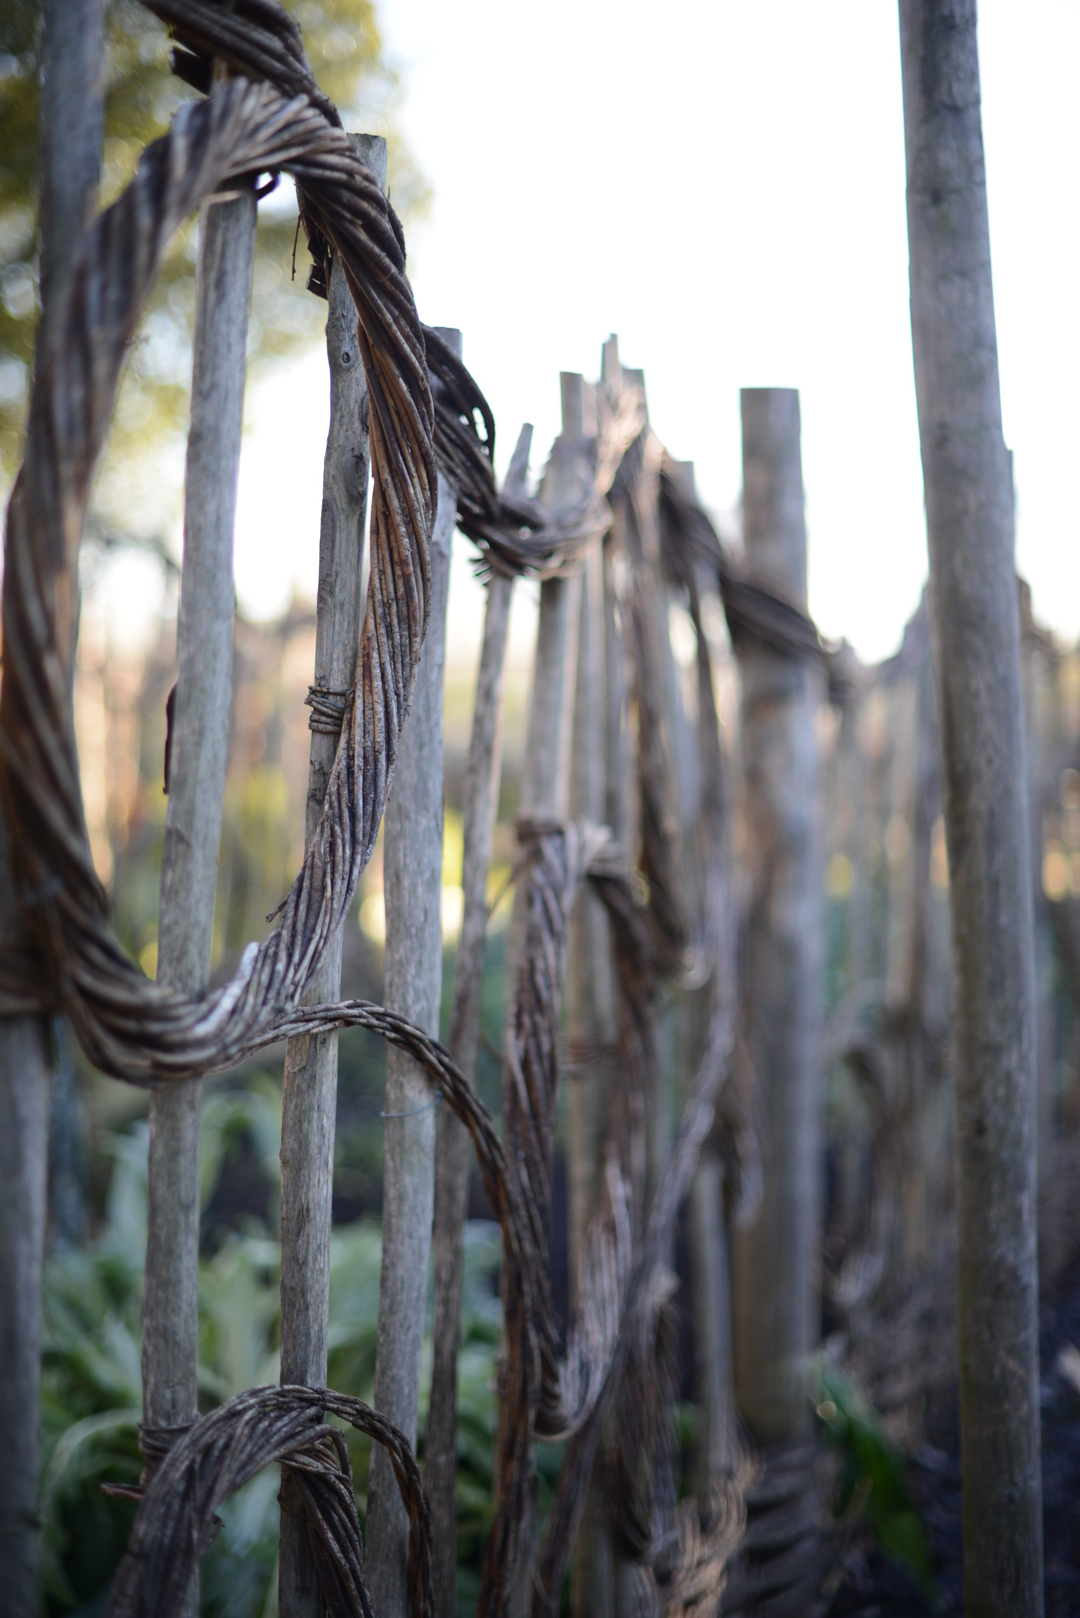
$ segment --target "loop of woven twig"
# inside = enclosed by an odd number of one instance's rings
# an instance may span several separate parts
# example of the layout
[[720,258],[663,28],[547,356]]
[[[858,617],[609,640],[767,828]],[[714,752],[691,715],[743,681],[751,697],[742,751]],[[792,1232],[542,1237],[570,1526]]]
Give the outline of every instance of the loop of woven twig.
[[[505,1147],[489,1113],[444,1048],[430,1036],[383,1007],[360,1001],[295,1008],[273,1027],[260,1031],[245,1049],[245,1056],[281,1038],[301,1037],[348,1026],[366,1028],[408,1053],[426,1072],[473,1140],[484,1188],[502,1230],[504,1333],[496,1455],[495,1519],[485,1552],[481,1612],[492,1615],[506,1612],[531,1482],[531,1446],[534,1436],[565,1440],[588,1421],[610,1377],[634,1255],[631,1202],[643,1176],[642,1140],[650,1022],[655,1001],[655,966],[638,884],[606,829],[573,824],[545,832],[537,841],[530,867],[526,945],[516,995],[511,1061],[519,1081],[519,1101],[510,1107]],[[558,1075],[559,1027],[568,921],[576,893],[588,879],[611,916],[621,990],[619,1061],[613,1086],[613,1136],[599,1209],[590,1226],[583,1255],[583,1307],[571,1323],[566,1356],[561,1362],[550,1285],[550,1178]],[[678,1208],[665,1204],[670,1220]]]
[[[423,340],[404,270],[404,256],[387,201],[342,134],[305,95],[286,102],[273,88],[236,79],[215,87],[207,102],[182,106],[170,134],[146,149],[132,185],[87,233],[32,391],[26,453],[8,511],[3,624],[5,663],[0,712],[0,774],[19,892],[46,896],[24,911],[48,978],[90,1059],[105,1071],[138,1084],[225,1066],[297,1001],[347,909],[377,834],[426,627],[428,604],[428,546],[436,501],[432,409]],[[235,979],[200,1004],[147,980],[114,939],[91,858],[83,813],[68,674],[74,657],[77,551],[90,485],[112,408],[123,357],[166,245],[182,219],[230,181],[251,173],[288,168],[303,188],[305,207],[340,255],[359,314],[359,344],[369,383],[374,490],[371,530],[371,581],[351,707],[329,782],[323,820],[276,929],[261,947],[249,946]],[[26,999],[26,962],[22,962],[7,1003]]]
[[114,1582],[109,1609],[110,1618],[166,1618],[182,1612],[198,1557],[222,1502],[265,1466],[280,1462],[302,1503],[325,1606],[335,1618],[374,1618],[364,1579],[363,1553],[348,1452],[341,1432],[325,1423],[327,1413],[340,1418],[387,1448],[410,1527],[408,1585],[413,1614],[428,1618],[435,1612],[431,1572],[430,1521],[419,1470],[407,1440],[395,1426],[360,1400],[326,1389],[270,1385],[242,1392],[199,1420],[171,1447],[141,1501],[127,1550]]

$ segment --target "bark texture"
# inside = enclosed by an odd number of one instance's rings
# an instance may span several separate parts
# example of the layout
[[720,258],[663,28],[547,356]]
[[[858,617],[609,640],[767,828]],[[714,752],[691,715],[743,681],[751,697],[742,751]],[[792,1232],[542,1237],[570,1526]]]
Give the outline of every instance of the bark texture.
[[[540,823],[565,820],[569,806],[571,748],[581,592],[580,574],[547,579],[541,584],[536,646],[520,801],[520,818]],[[560,373],[562,429],[545,470],[539,497],[555,516],[574,508],[591,474],[584,442],[584,380],[578,373]],[[517,887],[507,943],[506,983],[515,985],[523,957],[528,905],[528,883],[522,880]],[[523,1525],[517,1576],[510,1603],[511,1618],[518,1618],[528,1609],[527,1570],[536,1524],[528,1519]],[[513,1077],[504,1063],[503,1081],[504,1117],[509,1116]],[[513,988],[508,992],[507,1017],[512,1020]],[[509,1022],[504,1039],[507,1047],[514,1036]]]
[[[30,1618],[37,1611],[39,1368],[42,1269],[46,1219],[50,1055],[46,1024],[40,1017],[0,1019],[0,1299],[0,1457],[0,1566],[3,1570],[3,1607],[14,1618]],[[43,6],[42,73],[39,108],[40,153],[39,262],[42,313],[37,346],[44,343],[68,269],[96,203],[102,144],[104,35],[102,0],[47,0]],[[22,927],[11,878],[7,833],[0,818],[0,933],[7,944],[20,938]]]
[[[200,225],[191,413],[185,483],[185,533],[177,636],[178,662],[175,715],[170,738],[169,796],[161,877],[157,978],[197,998],[207,991],[231,711],[234,612],[233,531],[242,423],[248,318],[254,262],[256,206],[253,190],[232,200],[206,206]],[[143,1422],[150,1435],[146,1450],[151,1471],[171,1429],[183,1429],[197,1418],[199,1190],[201,1078],[163,1086],[152,1093],[149,1112],[148,1221],[143,1300]],[[188,1594],[187,1612],[198,1612],[197,1582]]]
[[[817,1336],[815,1312],[819,1232],[817,1051],[822,1019],[822,897],[815,822],[817,754],[814,726],[820,676],[803,660],[782,655],[748,635],[737,648],[742,687],[744,869],[747,889],[741,968],[743,1019],[755,1084],[755,1123],[760,1133],[764,1193],[757,1221],[737,1235],[734,1252],[736,1389],[741,1414],[753,1436],[764,1444],[795,1439],[808,1423],[807,1362]],[[806,552],[798,393],[787,389],[747,389],[741,395],[743,439],[743,534],[747,572],[806,610]]]
[[[338,1061],[338,1034],[330,1032],[288,1041],[284,1075],[281,1162],[281,1383],[314,1386],[326,1384],[330,1248]],[[330,426],[325,450],[313,691],[344,707],[355,676],[362,612],[361,582],[369,469],[369,399],[358,343],[356,310],[339,260],[331,268],[326,336],[331,388]],[[283,1488],[279,1569],[279,1609],[283,1618],[318,1618],[320,1595],[301,1505],[288,1481]],[[309,849],[319,823],[339,739],[332,729],[312,730],[304,848]],[[341,931],[304,996],[310,1005],[340,998]],[[381,136],[352,136],[358,154],[385,189],[386,143]]]
[[1033,915],[1010,471],[1002,434],[974,0],[900,0],[913,345],[929,542],[931,599],[950,881],[953,1070],[956,1101],[960,1390],[966,1611],[984,1618],[1039,1618],[1043,1605],[1037,1313]]
[[96,209],[103,137],[105,64],[103,0],[42,0],[42,66],[39,109],[41,177],[39,201],[39,278],[44,330],[82,236]]
[[[411,709],[405,726],[384,824],[384,877],[386,906],[385,1005],[429,1033],[438,1034],[442,952],[441,911],[444,779],[443,760],[443,702],[447,598],[452,541],[456,520],[456,491],[440,473],[437,516],[431,543],[431,612]],[[433,1217],[436,1122],[433,1091],[421,1066],[394,1048],[388,1049],[384,1131],[383,1242],[373,1406],[416,1444],[420,1371]],[[369,1585],[374,1608],[388,1618],[404,1618],[407,1608],[408,1522],[387,1451],[379,1448],[372,1457],[367,1524]],[[461,333],[444,327],[440,332],[460,355]]]
[[[432,1385],[429,1418],[425,1439],[425,1486],[432,1517],[435,1587],[441,1618],[455,1618],[457,1549],[456,1480],[457,1365],[460,1347],[465,1222],[473,1148],[466,1129],[448,1109],[439,1119],[436,1155],[433,1238],[435,1281]],[[463,814],[463,917],[457,952],[449,1050],[464,1075],[473,1083],[478,1051],[487,907],[486,888],[499,795],[505,657],[513,584],[513,577],[493,572],[488,584],[484,627],[466,775]],[[532,426],[522,428],[506,481],[507,493],[525,494]]]

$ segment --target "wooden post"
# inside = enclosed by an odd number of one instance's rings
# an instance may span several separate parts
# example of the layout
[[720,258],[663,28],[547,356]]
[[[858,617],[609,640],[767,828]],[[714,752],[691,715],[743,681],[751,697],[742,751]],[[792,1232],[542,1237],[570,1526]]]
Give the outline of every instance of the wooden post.
[[[569,808],[570,762],[581,587],[578,573],[569,578],[555,577],[542,581],[536,650],[521,794],[521,815],[539,820],[564,818]],[[545,472],[540,494],[543,504],[555,515],[565,514],[577,504],[590,473],[584,448],[584,383],[579,373],[560,373],[562,428]]]
[[[616,989],[607,915],[599,898],[584,886],[575,905],[568,940],[566,991],[566,1032],[571,1054],[567,1125],[569,1268],[572,1300],[578,1301],[578,1267],[585,1234],[598,1200],[605,1105],[607,1055],[616,1040]],[[569,809],[570,818],[602,824],[606,805],[604,696],[606,674],[603,557],[600,540],[590,547],[582,565]]]
[[[435,1292],[432,1386],[425,1442],[425,1486],[431,1512],[434,1549],[434,1582],[440,1618],[456,1618],[456,1473],[457,1365],[460,1347],[465,1222],[472,1148],[467,1131],[447,1108],[439,1119],[436,1153],[433,1236]],[[505,657],[513,584],[512,576],[494,571],[488,581],[483,635],[466,774],[463,813],[463,914],[456,961],[453,1008],[449,1041],[451,1055],[470,1083],[474,1081],[479,1039],[482,980],[487,920],[487,878],[499,797]],[[503,488],[511,495],[524,495],[533,427],[524,425]]]
[[39,333],[46,333],[65,280],[81,244],[82,234],[96,211],[103,136],[105,76],[103,0],[42,0],[42,50],[39,113],[40,166],[39,207],[39,280],[42,315]]
[[[819,1243],[818,1083],[817,1056],[822,1001],[821,886],[816,847],[815,805],[817,768],[814,716],[818,698],[817,671],[748,637],[738,649],[742,686],[745,866],[748,882],[748,911],[745,919],[743,1005],[761,1129],[763,1196],[757,1221],[736,1236],[736,1385],[740,1411],[754,1437],[767,1444],[795,1439],[808,1424],[807,1367],[816,1338],[816,1266]],[[806,555],[798,392],[786,389],[742,390],[744,549],[748,571],[806,610]]]
[[723,1167],[715,1151],[703,1150],[690,1189],[687,1212],[691,1279],[695,1398],[702,1424],[695,1486],[702,1518],[707,1520],[713,1483],[732,1471],[736,1456],[736,1435],[732,1340],[731,1282],[723,1189]]
[[[541,585],[536,647],[520,799],[520,818],[544,823],[566,819],[569,806],[570,760],[581,588],[580,574],[544,580]],[[553,445],[540,490],[540,499],[554,516],[574,509],[592,472],[584,448],[584,383],[579,373],[560,373],[561,433]],[[507,1042],[512,1038],[513,999],[522,957],[527,916],[528,879],[518,883],[507,943]],[[533,1524],[527,1521],[522,1528],[520,1558],[509,1610],[517,1618],[527,1610],[526,1571],[532,1551]],[[504,1118],[510,1116],[510,1076],[504,1067]]]
[[1043,1599],[1036,1239],[1035,1011],[1032,886],[1010,476],[1002,431],[980,100],[975,0],[900,0],[913,351],[925,490],[949,873],[953,980],[952,1037],[957,1143],[958,1297],[965,1604],[982,1618],[1042,1618]]
[[[708,801],[704,776],[710,753],[717,762],[722,757],[713,690],[709,690],[712,663],[699,650],[696,725],[692,726],[681,699],[676,704],[673,727],[680,780],[684,886],[704,953],[700,971],[703,981],[682,991],[680,1042],[681,1099],[685,1099],[704,1052],[711,1011],[733,988],[735,941],[726,866],[718,882],[710,881],[709,815],[724,811]],[[687,1232],[690,1264],[694,1386],[701,1427],[695,1484],[702,1521],[709,1521],[713,1506],[713,1485],[733,1470],[737,1447],[733,1372],[731,1279],[725,1211],[723,1165],[714,1147],[706,1140],[699,1156],[687,1201]],[[694,463],[665,461],[669,475],[679,480],[684,496],[696,500]],[[677,674],[672,660],[673,694],[678,697]]]
[[[437,518],[431,544],[431,609],[412,707],[403,732],[384,828],[384,875],[386,906],[385,1005],[433,1035],[438,1033],[442,953],[441,908],[444,787],[443,756],[443,704],[447,596],[452,542],[456,521],[456,490],[439,474]],[[384,1133],[383,1241],[373,1405],[416,1444],[421,1356],[432,1232],[436,1125],[432,1088],[423,1070],[400,1050],[388,1048]],[[407,1608],[408,1523],[387,1451],[379,1446],[372,1455],[367,1514],[369,1583],[374,1609],[387,1618],[404,1618]],[[460,356],[461,333],[440,327],[441,334]]]
[[[281,1383],[313,1386],[326,1384],[330,1249],[338,1059],[337,1032],[289,1040],[284,1071],[281,1159]],[[358,342],[356,309],[341,265],[335,258],[331,268],[326,335],[331,387],[330,424],[325,452],[313,693],[324,693],[322,712],[345,706],[355,677],[363,608],[361,585],[369,468],[368,395]],[[302,1509],[291,1486],[285,1485],[280,1529],[279,1608],[282,1618],[318,1618],[321,1600]],[[309,848],[321,816],[340,733],[313,708],[304,847]],[[342,935],[340,928],[306,994],[307,1003],[332,1002],[340,996]],[[385,189],[387,144],[381,136],[353,135],[355,151]]]
[[[617,1037],[617,993],[608,917],[598,896],[585,884],[576,901],[569,931],[565,999],[566,1038],[569,1051],[566,1137],[568,1250],[571,1303],[576,1310],[583,1305],[579,1272],[585,1236],[599,1199],[608,1080]],[[603,824],[607,803],[606,756],[609,744],[606,709],[607,659],[603,541],[599,536],[584,556],[581,577],[569,809],[571,818]],[[605,1618],[614,1611],[614,1562],[606,1499],[602,1489],[592,1484],[577,1538],[571,1582],[571,1609],[576,1618]]]
[[[0,1019],[0,1307],[0,1457],[0,1563],[3,1569],[3,1604],[11,1618],[32,1618],[37,1610],[39,1376],[42,1262],[45,1242],[50,1066],[46,1022],[38,1016]],[[104,34],[102,0],[47,0],[43,7],[42,78],[39,107],[41,170],[39,206],[42,317],[38,338],[39,353],[47,340],[58,297],[96,203],[102,139]],[[0,817],[0,932],[8,944],[21,938],[23,929],[11,876],[7,831]]]
[[[177,634],[178,672],[159,912],[157,979],[200,998],[208,988],[217,867],[231,715],[234,601],[232,546],[244,394],[247,329],[254,261],[256,202],[252,188],[230,200],[206,203],[200,220],[192,392],[185,489],[185,535]],[[147,1249],[143,1296],[143,1448],[150,1473],[177,1437],[197,1418],[199,1161],[202,1080],[196,1078],[163,1085],[150,1098]],[[186,1612],[198,1613],[197,1576],[187,1594]]]
[[[1051,967],[1053,947],[1049,903],[1042,882],[1044,819],[1050,795],[1047,788],[1053,772],[1053,751],[1047,747],[1045,719],[1048,705],[1046,637],[1039,631],[1032,612],[1031,591],[1026,581],[1020,581],[1022,680],[1029,791],[1029,830],[1031,847],[1034,924],[1034,966],[1036,990],[1037,1157],[1040,1193],[1045,1189],[1053,1169],[1056,1120],[1054,1033],[1056,1014],[1054,974]],[[1009,451],[1010,483],[1012,479],[1012,455]]]

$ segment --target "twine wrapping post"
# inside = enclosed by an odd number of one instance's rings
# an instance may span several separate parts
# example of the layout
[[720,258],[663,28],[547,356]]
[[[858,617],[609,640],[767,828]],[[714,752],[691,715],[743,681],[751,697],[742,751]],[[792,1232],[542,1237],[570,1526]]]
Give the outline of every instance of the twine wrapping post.
[[[384,830],[384,876],[386,907],[385,995],[387,1006],[434,1035],[438,1032],[442,955],[441,907],[443,827],[443,706],[447,596],[457,504],[456,489],[440,471],[437,514],[430,547],[430,616],[411,714],[404,732]],[[387,1061],[385,1114],[384,1133],[383,1239],[374,1392],[374,1407],[403,1431],[412,1446],[416,1441],[421,1357],[432,1230],[436,1117],[426,1074],[404,1054],[390,1050]],[[408,1529],[387,1456],[379,1450],[372,1457],[368,1499],[369,1575],[375,1607],[389,1616],[405,1612]],[[435,334],[460,357],[461,333],[444,327]]]
[[[425,1485],[431,1509],[436,1593],[440,1618],[455,1618],[457,1549],[456,1477],[457,1473],[457,1384],[464,1257],[464,1230],[472,1149],[465,1126],[449,1110],[440,1118],[436,1151],[433,1242],[435,1282],[432,1383],[425,1443]],[[475,1082],[487,916],[487,882],[497,810],[501,768],[502,702],[513,575],[497,569],[488,579],[484,624],[465,783],[463,814],[463,913],[456,960],[449,1051],[468,1081]],[[532,427],[527,423],[521,430],[502,493],[516,499],[525,496]]]
[[[369,474],[368,391],[358,338],[356,308],[341,261],[335,256],[330,266],[326,337],[331,389],[330,423],[324,461],[314,682],[309,698],[311,738],[304,846],[309,853],[317,833],[355,675],[360,637],[362,568]],[[288,1041],[285,1058],[281,1152],[281,1383],[320,1386],[326,1384],[330,1247],[339,1037],[334,1030]],[[321,1598],[315,1563],[299,1501],[297,1480],[283,1474],[278,1583],[281,1618],[317,1618]],[[308,1004],[337,999],[340,993],[342,930],[340,923],[304,997]],[[384,191],[387,159],[385,139],[376,135],[350,136],[354,152]]]

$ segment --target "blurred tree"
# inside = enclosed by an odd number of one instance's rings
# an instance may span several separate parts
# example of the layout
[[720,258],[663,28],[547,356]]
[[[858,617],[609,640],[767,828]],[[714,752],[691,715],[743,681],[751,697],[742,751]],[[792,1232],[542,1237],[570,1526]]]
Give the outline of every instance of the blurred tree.
[[[36,202],[38,178],[37,111],[41,14],[37,0],[6,0],[0,11],[0,332],[0,482],[12,476],[17,463],[38,308]],[[176,238],[162,268],[137,342],[133,344],[112,437],[102,496],[110,523],[128,526],[117,514],[113,491],[130,490],[133,459],[165,441],[175,442],[185,429],[190,378],[196,235],[193,218]],[[385,58],[373,0],[298,0],[290,6],[302,27],[308,55],[320,84],[341,109],[345,124],[389,135],[391,196],[406,221],[426,208],[427,186],[391,125],[398,78]],[[141,149],[165,130],[178,104],[195,93],[170,74],[168,38],[164,26],[134,0],[107,0],[107,89],[102,205],[113,201],[133,174]],[[253,367],[289,352],[320,331],[325,321],[325,304],[305,293],[306,267],[290,278],[296,220],[291,181],[261,206],[248,355]],[[145,519],[160,525],[161,511],[148,511]]]

